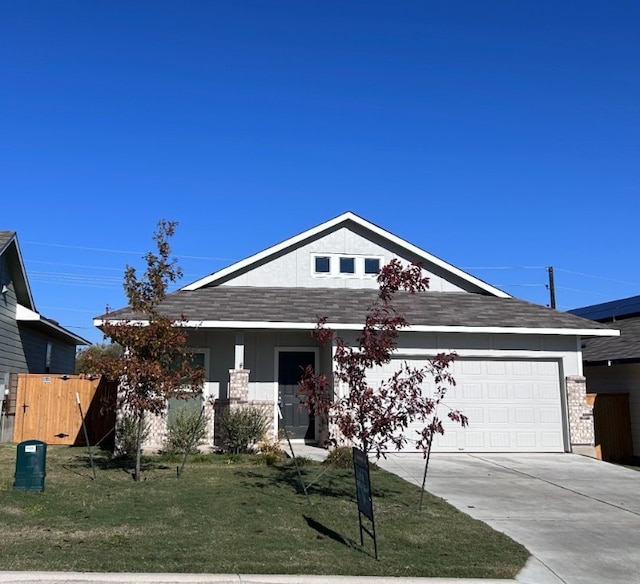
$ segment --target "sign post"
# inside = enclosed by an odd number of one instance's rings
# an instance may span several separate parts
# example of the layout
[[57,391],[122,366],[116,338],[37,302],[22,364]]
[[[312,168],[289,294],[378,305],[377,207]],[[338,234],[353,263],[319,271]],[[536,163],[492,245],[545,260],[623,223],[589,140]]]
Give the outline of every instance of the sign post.
[[[298,477],[304,493],[307,499],[308,504],[311,505],[311,501],[306,487],[301,474],[295,453],[291,443],[288,431],[283,421],[283,427],[285,435],[294,463]],[[277,406],[277,411],[279,419],[283,420],[283,416],[281,408],[281,402],[279,402]]]
[[[368,458],[364,452],[355,447],[352,448],[353,456],[357,498],[361,545],[364,546],[363,531],[373,539],[374,547],[375,559],[378,560],[377,541],[375,531],[375,525],[372,499]],[[371,522],[371,530],[363,524],[362,515]]]

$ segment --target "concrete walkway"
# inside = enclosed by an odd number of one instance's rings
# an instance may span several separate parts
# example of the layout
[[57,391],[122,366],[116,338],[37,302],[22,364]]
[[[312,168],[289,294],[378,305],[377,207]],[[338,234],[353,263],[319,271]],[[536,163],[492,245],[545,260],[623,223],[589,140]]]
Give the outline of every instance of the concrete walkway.
[[[431,457],[426,490],[444,499],[459,509],[499,530],[525,546],[534,557],[516,577],[519,582],[529,584],[640,584],[640,472],[577,455],[566,454],[437,454]],[[424,461],[421,455],[405,454],[390,454],[387,460],[379,463],[382,467],[418,485],[423,481]]]

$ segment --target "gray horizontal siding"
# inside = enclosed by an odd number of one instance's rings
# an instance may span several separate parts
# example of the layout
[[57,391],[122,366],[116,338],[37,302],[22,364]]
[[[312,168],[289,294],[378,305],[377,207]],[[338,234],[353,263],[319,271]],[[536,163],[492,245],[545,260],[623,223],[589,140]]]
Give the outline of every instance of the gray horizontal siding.
[[5,258],[0,255],[0,273],[2,276],[2,281],[0,284],[7,286],[8,292],[0,296],[0,371],[6,371],[18,373],[24,373],[28,372],[27,364],[22,345],[19,328],[15,319],[16,309],[16,297],[13,284],[9,277],[9,267]]

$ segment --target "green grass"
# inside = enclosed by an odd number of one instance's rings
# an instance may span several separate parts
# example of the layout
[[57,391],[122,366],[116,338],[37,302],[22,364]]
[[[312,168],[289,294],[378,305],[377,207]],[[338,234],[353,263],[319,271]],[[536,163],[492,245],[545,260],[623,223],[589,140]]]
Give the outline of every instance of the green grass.
[[379,556],[376,562],[371,541],[366,535],[364,547],[360,543],[353,472],[308,462],[300,468],[309,487],[310,505],[300,487],[295,470],[289,461],[269,466],[252,457],[201,456],[189,461],[181,479],[175,478],[179,459],[145,458],[144,481],[133,483],[128,466],[98,453],[97,480],[93,480],[85,449],[48,446],[44,492],[13,490],[16,445],[0,445],[0,569],[127,572],[266,573],[513,578],[529,556],[525,549],[502,534],[460,512],[438,498],[426,495],[423,513],[418,513],[419,489],[378,468],[371,473]]

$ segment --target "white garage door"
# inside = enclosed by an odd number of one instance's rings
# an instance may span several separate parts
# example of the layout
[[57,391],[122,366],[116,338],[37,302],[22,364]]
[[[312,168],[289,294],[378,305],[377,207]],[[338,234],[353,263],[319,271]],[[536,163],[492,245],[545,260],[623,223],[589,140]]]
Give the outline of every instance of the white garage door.
[[[558,361],[474,360],[459,359],[454,362],[452,371],[457,384],[448,391],[444,401],[450,408],[461,410],[469,419],[469,426],[464,428],[446,418],[447,408],[441,405],[437,415],[445,420],[445,435],[435,437],[434,452],[564,452],[562,411]],[[397,362],[378,368],[367,377],[375,383],[387,377],[399,367]],[[433,382],[425,382],[423,391],[433,391]],[[421,430],[423,426],[419,424],[409,430],[408,436],[416,434],[411,430]],[[408,361],[410,365],[420,366],[420,360],[401,359]],[[415,444],[408,446],[406,450],[415,450]]]

